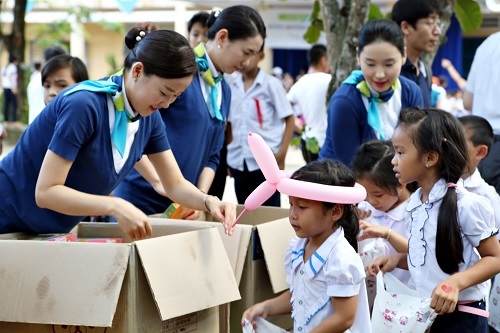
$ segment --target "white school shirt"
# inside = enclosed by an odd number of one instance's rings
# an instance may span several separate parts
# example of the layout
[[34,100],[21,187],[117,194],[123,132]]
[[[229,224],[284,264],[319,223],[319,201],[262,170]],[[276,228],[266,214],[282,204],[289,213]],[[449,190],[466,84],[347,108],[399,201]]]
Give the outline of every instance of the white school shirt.
[[308,239],[295,237],[291,241],[287,250],[285,260],[285,268],[287,275],[286,281],[290,286],[292,310],[292,317],[294,321],[294,333],[301,333],[310,332],[324,320],[335,312],[331,302],[331,297],[350,297],[358,295],[358,302],[354,325],[345,332],[360,333],[371,333],[371,327],[365,281],[366,276],[362,262],[359,256],[345,238],[343,228],[339,227],[317,250],[305,264],[302,260]]
[[[359,209],[371,211],[371,215],[379,225],[388,227],[397,233],[407,238],[409,237],[409,231],[405,222],[406,212],[406,206],[409,201],[409,197],[407,200],[399,204],[398,206],[387,212],[381,211],[376,209],[366,201],[364,201],[358,204]],[[410,279],[410,274],[408,270],[397,268],[395,268],[391,273],[407,286]],[[384,240],[385,244],[389,247],[390,254],[394,254],[398,253],[388,241]]]
[[298,104],[299,113],[304,117],[306,125],[302,137],[305,140],[313,137],[317,139],[319,147],[323,146],[326,137],[327,123],[327,107],[328,103],[327,98],[327,92],[329,84],[331,80],[331,74],[320,72],[315,73],[309,73],[302,76],[290,89],[287,95],[288,100],[293,104]]
[[[402,89],[400,81],[396,79],[396,87],[392,96],[387,102],[377,103],[379,113],[380,121],[382,128],[385,141],[391,138],[396,128],[399,116],[402,106]],[[361,94],[361,98],[367,111],[369,106],[369,101],[367,97]],[[373,90],[368,83],[367,85],[372,95],[378,95],[378,93]],[[380,139],[379,133],[376,131],[374,131],[378,138]]]
[[[227,147],[227,163],[231,168],[243,171],[245,161],[249,171],[254,171],[260,169],[248,145],[248,134],[251,132],[258,134],[262,137],[273,153],[277,153],[281,146],[285,129],[284,119],[289,116],[293,115],[293,111],[286,97],[286,93],[280,80],[266,73],[260,69],[252,86],[245,92],[244,88],[243,75],[240,73],[225,77],[231,89],[231,106],[228,121],[231,125],[232,140]],[[256,99],[258,101],[262,118],[262,128],[258,120],[258,112]]]
[[[408,265],[411,276],[410,287],[417,290],[425,297],[430,297],[434,288],[451,275],[442,271],[437,262],[436,255],[436,238],[437,218],[442,200],[448,188],[445,179],[440,179],[431,189],[427,202],[421,203],[421,188],[411,195],[410,200],[406,208],[408,213],[406,221],[410,229]],[[475,247],[479,246],[480,241],[494,235],[498,232],[493,223],[493,210],[489,201],[485,198],[470,192],[460,186],[457,189],[459,222],[464,250],[463,255],[464,262],[459,264],[459,271],[464,271],[473,265],[481,258]],[[464,300],[477,301],[485,298],[488,294],[488,284],[484,282],[463,290],[459,293],[458,301]]]
[[17,84],[18,74],[17,67],[14,63],[9,63],[4,70],[3,70],[1,83],[3,88],[8,89],[17,88]]
[[472,64],[468,75],[465,89],[473,94],[472,109],[472,114],[485,118],[491,125],[495,135],[500,135],[500,114],[498,111],[498,97],[500,90],[500,32],[496,32],[485,39],[482,43],[476,50]]
[[[458,184],[463,186],[470,192],[486,197],[490,202],[494,212],[495,222],[495,227],[500,230],[500,195],[497,193],[495,188],[487,183],[482,177],[478,169],[476,168],[472,175],[466,179],[460,179]],[[496,235],[500,241],[500,233]]]

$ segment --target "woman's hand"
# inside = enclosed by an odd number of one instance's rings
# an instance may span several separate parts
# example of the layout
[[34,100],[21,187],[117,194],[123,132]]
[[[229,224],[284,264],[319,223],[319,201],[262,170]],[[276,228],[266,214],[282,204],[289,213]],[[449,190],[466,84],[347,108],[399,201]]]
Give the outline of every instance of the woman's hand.
[[138,240],[146,238],[152,236],[152,228],[148,221],[147,216],[140,210],[136,207],[130,203],[120,198],[113,198],[116,200],[117,204],[112,214],[111,214],[116,220],[120,227],[130,238],[134,240]]
[[232,235],[234,230],[235,229],[231,226],[236,218],[236,205],[227,202],[221,201],[215,196],[209,195],[206,199],[206,206],[209,210],[210,214],[223,223],[224,228],[226,235]]
[[362,241],[366,239],[373,238],[382,238],[386,239],[389,234],[389,228],[385,226],[382,226],[369,223],[364,220],[360,220],[359,225],[359,229],[360,233],[362,230],[362,234],[358,239],[358,241]]
[[447,313],[451,313],[454,311],[458,301],[459,288],[454,281],[453,277],[450,277],[437,285],[434,289],[431,295],[432,299],[430,305],[431,309],[432,307],[438,315],[442,315]]

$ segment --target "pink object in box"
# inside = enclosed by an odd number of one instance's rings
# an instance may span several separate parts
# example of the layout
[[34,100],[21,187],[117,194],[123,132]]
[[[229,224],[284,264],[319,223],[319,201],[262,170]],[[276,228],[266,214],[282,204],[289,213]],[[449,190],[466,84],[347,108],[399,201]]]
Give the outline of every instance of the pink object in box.
[[83,242],[100,243],[123,243],[123,238],[79,238],[75,241],[79,242]]
[[51,235],[48,237],[40,239],[44,241],[64,242],[76,242],[77,240],[77,235],[74,233],[70,233],[66,234],[57,234]]

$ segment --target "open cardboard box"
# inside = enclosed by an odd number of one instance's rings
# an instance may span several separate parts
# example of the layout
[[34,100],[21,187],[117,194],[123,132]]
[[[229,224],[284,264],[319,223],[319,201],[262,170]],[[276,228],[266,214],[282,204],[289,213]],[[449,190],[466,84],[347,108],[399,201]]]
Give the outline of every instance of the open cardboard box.
[[[222,236],[222,240],[225,247],[235,276],[238,283],[241,296],[241,300],[232,302],[229,309],[221,306],[221,333],[225,332],[237,333],[241,332],[241,316],[246,309],[254,304],[276,296],[281,292],[290,288],[286,282],[286,275],[284,267],[284,260],[287,247],[295,233],[289,222],[289,210],[284,208],[268,207],[263,206],[251,211],[247,211],[240,220],[232,236],[225,236],[221,222],[213,222],[214,218],[209,214],[204,218],[209,221],[183,221],[188,225],[213,225],[217,227]],[[283,328],[291,330],[293,326],[293,322],[289,315],[268,318],[268,320]],[[167,220],[158,217],[162,214],[151,215],[150,221],[153,225],[169,223],[177,220]],[[237,205],[237,215],[245,208],[241,205]],[[228,329],[223,327],[229,325]]]
[[154,224],[153,229],[153,238],[132,242],[115,223],[80,223],[77,230],[79,237],[124,237],[125,244],[59,243],[38,241],[0,240],[0,332],[35,332],[39,333],[80,332],[134,333],[141,332],[157,332],[168,333],[187,332],[206,333],[219,332],[219,305],[239,299],[238,287],[218,230],[208,225],[187,225],[182,221],[171,220],[168,224]]

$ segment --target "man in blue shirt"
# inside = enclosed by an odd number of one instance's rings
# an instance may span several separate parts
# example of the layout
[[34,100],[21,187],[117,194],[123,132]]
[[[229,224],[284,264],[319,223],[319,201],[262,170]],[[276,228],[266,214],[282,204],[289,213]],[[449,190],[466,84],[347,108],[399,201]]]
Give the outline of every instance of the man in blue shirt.
[[440,36],[442,32],[442,27],[439,14],[440,10],[439,4],[434,0],[400,0],[395,3],[392,13],[392,19],[400,26],[404,36],[407,54],[407,59],[401,70],[401,75],[415,82],[421,89],[425,107],[431,106],[431,83],[432,73],[430,67],[426,66],[421,59],[422,54],[426,52],[433,52],[438,45]]

